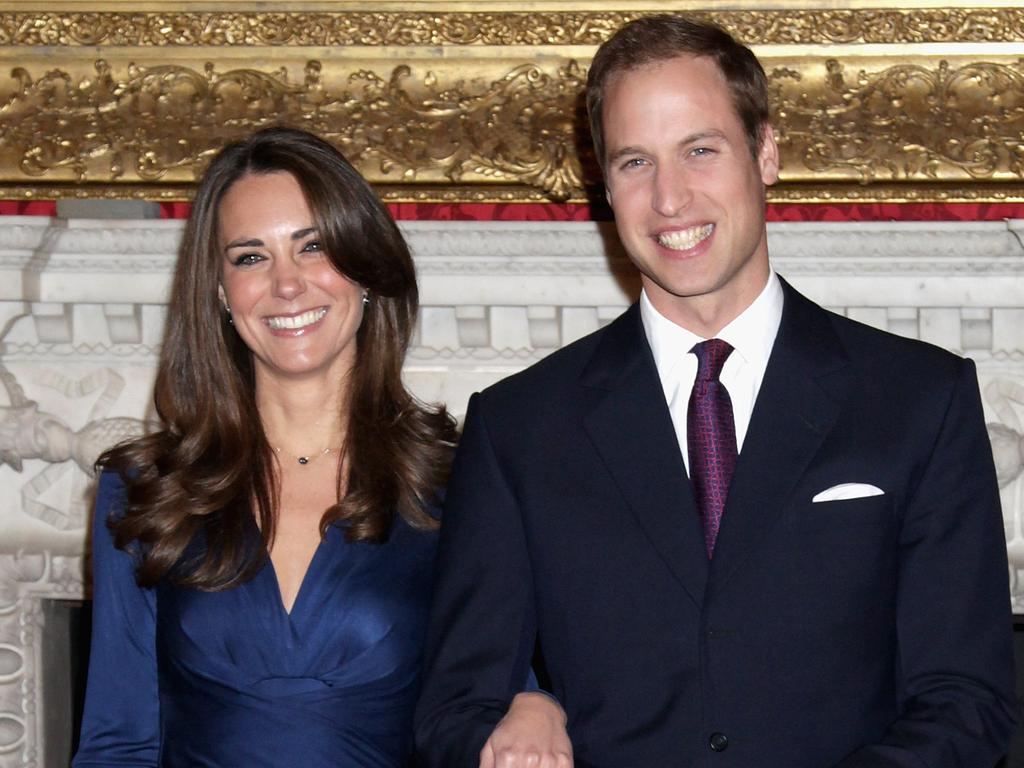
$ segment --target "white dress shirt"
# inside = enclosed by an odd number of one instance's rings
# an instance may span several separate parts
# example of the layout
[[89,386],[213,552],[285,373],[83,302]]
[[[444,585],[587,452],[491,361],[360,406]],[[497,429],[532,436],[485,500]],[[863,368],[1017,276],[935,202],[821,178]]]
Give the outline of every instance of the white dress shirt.
[[[783,304],[783,292],[778,278],[772,270],[763,290],[750,306],[721,330],[716,337],[729,343],[734,350],[724,364],[720,377],[728,392],[732,403],[738,451],[742,449],[756,398],[759,391],[781,320]],[[693,346],[705,339],[677,325],[660,314],[642,290],[640,301],[641,318],[668,405],[682,455],[688,472],[687,414],[689,398],[696,376],[698,364],[696,356],[690,352]]]

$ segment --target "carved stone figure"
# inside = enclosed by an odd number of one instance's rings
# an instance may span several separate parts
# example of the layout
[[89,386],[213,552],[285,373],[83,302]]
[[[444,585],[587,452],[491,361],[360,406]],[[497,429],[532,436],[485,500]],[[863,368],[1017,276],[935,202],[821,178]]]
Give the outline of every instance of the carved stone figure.
[[81,527],[83,523],[82,511],[76,503],[68,510],[59,510],[39,500],[41,493],[64,475],[70,467],[67,462],[72,461],[85,474],[91,477],[95,462],[103,451],[126,438],[139,435],[144,431],[145,423],[137,419],[122,417],[103,418],[123,388],[124,380],[110,369],[102,369],[73,387],[63,376],[52,374],[44,378],[44,383],[57,388],[64,388],[69,395],[76,393],[87,394],[103,385],[103,390],[85,425],[79,430],[73,430],[55,415],[40,411],[36,402],[29,399],[13,375],[0,363],[0,381],[8,394],[9,406],[0,406],[0,465],[7,464],[20,473],[23,469],[23,462],[28,459],[41,459],[48,464],[22,487],[23,512],[61,530]]

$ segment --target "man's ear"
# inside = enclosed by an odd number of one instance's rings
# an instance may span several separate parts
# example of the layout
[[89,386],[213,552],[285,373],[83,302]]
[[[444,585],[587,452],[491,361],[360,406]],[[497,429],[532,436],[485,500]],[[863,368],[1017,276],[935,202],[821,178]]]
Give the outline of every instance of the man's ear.
[[765,123],[762,128],[760,145],[757,160],[762,181],[767,187],[778,181],[779,175],[779,152],[771,124]]

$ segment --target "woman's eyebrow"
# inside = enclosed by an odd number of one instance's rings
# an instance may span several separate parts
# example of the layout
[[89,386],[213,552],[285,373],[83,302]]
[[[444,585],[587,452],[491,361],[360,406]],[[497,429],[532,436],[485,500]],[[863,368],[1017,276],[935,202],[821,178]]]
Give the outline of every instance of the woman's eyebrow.
[[225,246],[225,250],[229,250],[233,248],[262,247],[264,246],[264,242],[256,237],[251,239],[241,239],[233,241]]

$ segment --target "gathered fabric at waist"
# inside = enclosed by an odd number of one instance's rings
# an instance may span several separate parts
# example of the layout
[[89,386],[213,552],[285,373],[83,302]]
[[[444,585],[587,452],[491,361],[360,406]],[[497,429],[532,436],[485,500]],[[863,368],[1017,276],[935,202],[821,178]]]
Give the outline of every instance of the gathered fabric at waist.
[[382,691],[379,686],[342,686],[331,680],[312,677],[270,677],[249,681],[242,689],[179,669],[161,679],[162,768],[228,768],[241,765],[254,768],[285,766],[357,766],[369,768],[396,768],[406,765],[411,747],[411,722],[417,686],[408,684],[405,689]]

